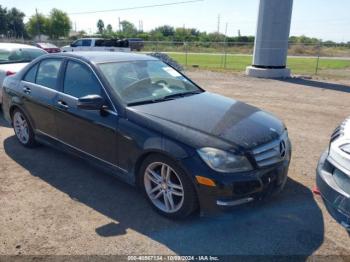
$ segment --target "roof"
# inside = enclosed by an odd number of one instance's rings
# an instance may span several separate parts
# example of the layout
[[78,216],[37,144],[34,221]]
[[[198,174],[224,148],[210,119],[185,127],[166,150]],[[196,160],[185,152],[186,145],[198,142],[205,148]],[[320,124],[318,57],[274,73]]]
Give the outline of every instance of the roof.
[[77,51],[79,52],[67,52],[55,54],[51,54],[52,56],[61,55],[78,58],[82,58],[86,60],[90,61],[94,63],[118,62],[128,62],[132,61],[149,60],[159,60],[155,58],[147,55],[141,54],[137,54],[129,52],[122,52],[100,51],[89,51],[81,52]]
[[29,48],[40,49],[36,47],[35,46],[22,44],[14,43],[0,43],[0,48],[3,49],[9,49],[7,50],[22,48]]

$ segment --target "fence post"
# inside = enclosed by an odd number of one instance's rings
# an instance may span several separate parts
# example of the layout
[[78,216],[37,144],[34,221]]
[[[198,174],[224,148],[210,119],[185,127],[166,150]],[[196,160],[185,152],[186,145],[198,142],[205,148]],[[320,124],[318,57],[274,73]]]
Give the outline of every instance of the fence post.
[[319,64],[320,56],[321,47],[321,43],[319,43],[318,48],[317,55],[317,59],[315,71],[315,75],[319,74],[318,73]]
[[224,45],[224,69],[226,69],[227,65],[227,42],[225,42]]
[[185,50],[185,65],[187,69],[188,66],[188,43],[186,42],[184,42]]

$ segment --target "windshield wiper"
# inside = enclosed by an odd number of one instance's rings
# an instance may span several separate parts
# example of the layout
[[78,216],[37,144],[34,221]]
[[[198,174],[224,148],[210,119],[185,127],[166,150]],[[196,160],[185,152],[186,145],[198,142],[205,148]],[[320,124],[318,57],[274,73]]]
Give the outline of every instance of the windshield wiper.
[[166,98],[162,97],[164,98],[159,98],[155,99],[145,100],[133,102],[127,104],[127,106],[133,106],[146,104],[155,103],[166,101],[173,100],[172,98]]
[[183,93],[178,93],[167,95],[163,97],[155,99],[151,99],[147,100],[133,102],[126,104],[129,106],[133,106],[146,104],[155,103],[166,101],[173,100],[177,97],[184,97],[189,95],[193,95],[202,93],[202,91],[191,91]]
[[180,97],[184,97],[189,95],[193,95],[202,93],[202,91],[191,91],[187,92],[181,93],[176,93],[164,96],[163,98],[166,99]]

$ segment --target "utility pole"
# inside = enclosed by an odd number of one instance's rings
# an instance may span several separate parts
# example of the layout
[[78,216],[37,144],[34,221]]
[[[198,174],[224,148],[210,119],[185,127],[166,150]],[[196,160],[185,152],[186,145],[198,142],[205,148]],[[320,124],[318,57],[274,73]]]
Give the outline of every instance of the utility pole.
[[39,39],[40,42],[41,40],[41,34],[40,30],[39,17],[37,8],[35,9],[36,13],[36,23],[37,35]]
[[226,23],[225,29],[224,44],[224,67],[226,70],[227,60],[227,35],[228,27],[228,23]]
[[120,17],[118,17],[118,21],[119,33],[121,30],[121,22]]
[[221,17],[219,13],[217,23],[217,32],[219,35],[220,31],[220,23]]

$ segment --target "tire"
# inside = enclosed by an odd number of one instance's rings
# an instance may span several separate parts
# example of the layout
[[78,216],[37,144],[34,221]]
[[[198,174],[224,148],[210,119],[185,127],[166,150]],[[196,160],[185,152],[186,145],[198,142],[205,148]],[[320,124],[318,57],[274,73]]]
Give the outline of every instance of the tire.
[[139,178],[139,182],[148,201],[155,210],[162,215],[172,219],[183,219],[194,213],[198,209],[198,204],[196,192],[191,180],[177,163],[169,158],[159,154],[155,154],[147,157],[143,162],[140,169]]
[[18,141],[24,146],[30,148],[36,147],[36,143],[33,129],[28,119],[22,111],[18,109],[15,109],[12,115],[12,118],[13,128]]

